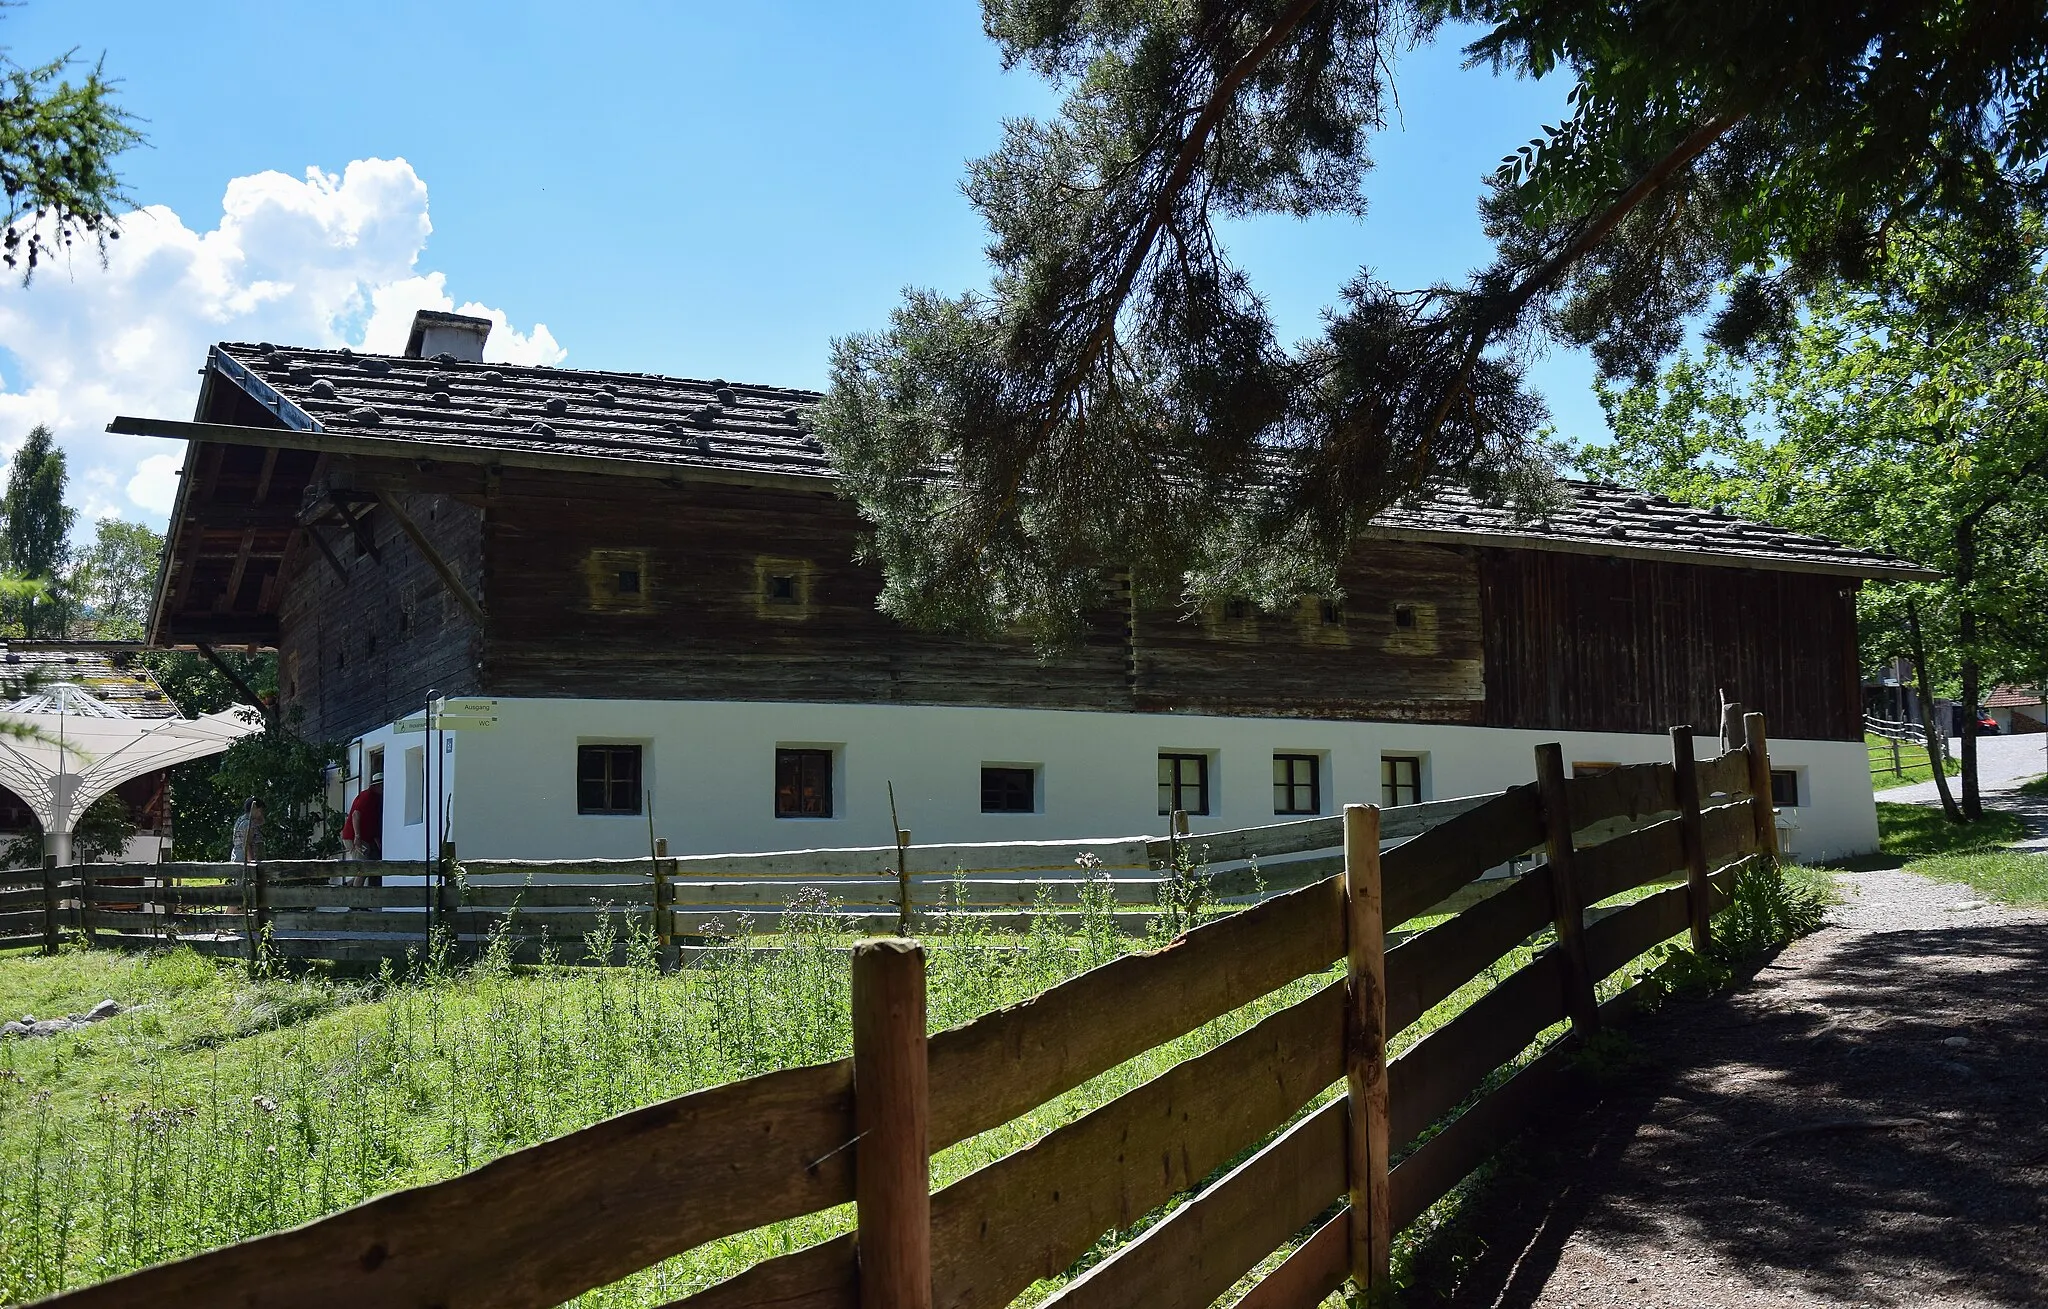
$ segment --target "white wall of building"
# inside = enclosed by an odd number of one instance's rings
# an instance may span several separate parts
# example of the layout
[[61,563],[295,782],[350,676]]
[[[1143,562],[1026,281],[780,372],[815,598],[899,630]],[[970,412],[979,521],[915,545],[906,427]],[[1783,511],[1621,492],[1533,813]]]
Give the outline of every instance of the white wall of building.
[[[1568,762],[1631,763],[1669,759],[1669,739],[1663,735],[1530,731],[1456,726],[933,706],[504,698],[494,730],[448,734],[433,776],[459,853],[470,858],[634,857],[648,853],[647,816],[578,815],[574,780],[579,744],[641,744],[645,788],[653,794],[654,829],[676,854],[884,845],[891,843],[887,784],[893,782],[901,819],[918,843],[1055,839],[1159,833],[1157,755],[1164,751],[1210,755],[1211,814],[1191,820],[1197,833],[1273,822],[1273,753],[1314,753],[1321,758],[1323,812],[1381,797],[1381,757],[1388,754],[1421,756],[1425,800],[1494,791],[1532,779],[1534,746],[1560,740]],[[1799,805],[1780,814],[1792,855],[1813,861],[1873,851],[1878,842],[1867,757],[1862,742],[1773,741],[1773,764],[1798,773]],[[420,859],[430,847],[423,803],[407,804],[409,751],[427,749],[422,733],[396,734],[387,728],[367,735],[350,750],[353,762],[381,745],[385,752],[385,858]],[[831,748],[835,754],[834,817],[778,820],[773,805],[775,751],[790,746]],[[1039,813],[982,814],[979,771],[985,763],[1038,768]]]

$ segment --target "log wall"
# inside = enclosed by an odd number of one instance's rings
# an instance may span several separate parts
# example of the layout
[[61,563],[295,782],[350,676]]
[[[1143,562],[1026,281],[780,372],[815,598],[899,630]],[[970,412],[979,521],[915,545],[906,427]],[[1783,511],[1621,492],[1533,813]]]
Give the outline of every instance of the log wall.
[[1532,729],[1633,732],[1656,731],[1659,723],[1718,723],[1718,687],[1763,712],[1776,738],[1857,740],[1862,738],[1854,579],[1811,574],[1696,566],[1574,554],[1488,549],[1479,560],[1486,656],[1486,725]]

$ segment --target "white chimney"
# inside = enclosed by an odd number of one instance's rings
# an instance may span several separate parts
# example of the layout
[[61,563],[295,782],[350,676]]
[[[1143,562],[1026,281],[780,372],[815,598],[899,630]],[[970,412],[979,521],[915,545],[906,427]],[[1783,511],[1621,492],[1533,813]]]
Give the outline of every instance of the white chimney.
[[481,363],[486,342],[492,328],[491,320],[439,311],[419,310],[415,314],[405,351],[407,358],[432,358],[445,353],[459,361]]

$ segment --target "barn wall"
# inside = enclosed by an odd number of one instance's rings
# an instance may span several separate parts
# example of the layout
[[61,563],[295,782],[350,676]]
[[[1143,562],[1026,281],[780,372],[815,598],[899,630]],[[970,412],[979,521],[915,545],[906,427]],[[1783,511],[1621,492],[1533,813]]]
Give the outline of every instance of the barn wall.
[[1685,722],[1711,733],[1718,723],[1718,687],[1750,708],[1762,708],[1773,739],[1861,740],[1854,580],[1810,574],[1692,566],[1561,553],[1487,549],[1479,560],[1485,631],[1487,725],[1642,733]]
[[[381,559],[359,549],[344,527],[318,528],[348,574],[345,582],[301,532],[285,560],[279,619],[279,684],[284,705],[304,711],[298,729],[310,739],[344,740],[420,707],[431,689],[447,695],[473,694],[479,686],[480,633],[439,577],[386,511],[371,509],[364,523]],[[482,583],[482,516],[480,510],[443,495],[408,494],[399,499],[408,514],[477,595]]]
[[1332,610],[1312,596],[1292,612],[1268,614],[1213,605],[1194,616],[1142,613],[1134,625],[1135,706],[1143,710],[1358,720],[1478,723],[1484,707],[1482,618],[1476,557],[1467,549],[1387,541],[1363,542],[1339,576],[1344,600]]
[[[570,477],[505,470],[489,498],[486,690],[497,695],[903,703],[1477,723],[1484,704],[1477,564],[1469,550],[1385,542],[1366,544],[1344,579],[1349,598],[1331,615],[1315,600],[1288,614],[1134,612],[1126,588],[1105,594],[1079,647],[1042,662],[1028,641],[970,641],[912,631],[876,610],[880,572],[853,561],[862,526],[850,505],[824,493]],[[618,590],[622,570],[638,578],[637,594]],[[776,577],[790,578],[786,598],[772,593]]]

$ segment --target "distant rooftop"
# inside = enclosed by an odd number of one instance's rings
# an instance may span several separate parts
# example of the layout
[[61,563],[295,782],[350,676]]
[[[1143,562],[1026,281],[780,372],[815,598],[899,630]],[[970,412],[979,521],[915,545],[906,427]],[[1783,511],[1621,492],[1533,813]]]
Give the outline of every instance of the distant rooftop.
[[60,684],[71,684],[124,716],[143,719],[179,717],[177,708],[139,657],[145,647],[137,643],[0,640],[0,696],[10,703],[38,693],[46,694]]

